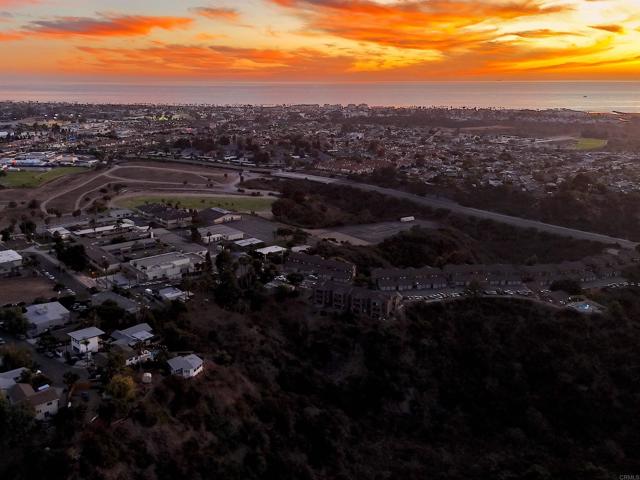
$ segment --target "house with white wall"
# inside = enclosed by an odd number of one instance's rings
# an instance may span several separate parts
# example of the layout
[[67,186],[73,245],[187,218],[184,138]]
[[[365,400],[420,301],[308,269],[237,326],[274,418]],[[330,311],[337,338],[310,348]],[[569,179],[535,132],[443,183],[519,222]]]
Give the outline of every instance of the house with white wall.
[[71,348],[74,353],[83,354],[89,352],[95,353],[99,351],[100,343],[100,336],[106,333],[95,327],[90,327],[69,333],[67,334],[71,339]]
[[59,395],[56,389],[51,387],[46,386],[41,388],[36,392],[31,385],[23,383],[18,383],[10,389],[8,397],[12,405],[23,404],[29,405],[33,408],[36,420],[45,420],[57,414],[59,407]]
[[192,354],[191,355],[175,357],[167,361],[171,370],[171,375],[178,375],[184,378],[193,378],[200,374],[204,371],[204,361],[196,355]]

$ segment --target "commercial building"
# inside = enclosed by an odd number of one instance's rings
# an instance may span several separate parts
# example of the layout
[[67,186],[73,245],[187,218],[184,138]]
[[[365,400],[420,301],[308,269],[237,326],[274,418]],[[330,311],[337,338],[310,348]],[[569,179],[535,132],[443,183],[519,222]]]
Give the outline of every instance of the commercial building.
[[166,280],[178,280],[191,273],[195,272],[204,261],[202,257],[196,254],[186,254],[175,252],[164,254],[133,260],[130,263],[139,279],[143,281]]
[[261,247],[265,245],[265,242],[257,238],[252,237],[233,242],[234,246],[239,250],[246,251],[251,251]]
[[137,208],[144,216],[164,227],[168,229],[183,228],[191,224],[193,215],[190,211],[160,204],[150,204],[148,205],[144,205]]
[[233,241],[242,240],[244,237],[244,233],[236,229],[223,225],[214,225],[214,226],[199,228],[198,232],[202,238],[202,242],[206,244],[215,243],[222,241]]
[[70,312],[63,305],[58,302],[53,302],[49,303],[33,305],[26,308],[25,317],[29,323],[28,336],[33,337],[37,336],[51,329],[62,326],[70,321]]
[[222,208],[209,208],[198,212],[198,217],[199,221],[206,225],[217,225],[234,221],[238,221],[242,219],[241,215]]

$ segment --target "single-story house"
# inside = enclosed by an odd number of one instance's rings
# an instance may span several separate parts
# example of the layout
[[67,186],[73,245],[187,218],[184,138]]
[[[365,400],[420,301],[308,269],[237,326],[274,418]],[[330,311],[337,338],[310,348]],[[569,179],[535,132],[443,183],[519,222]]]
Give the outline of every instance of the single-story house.
[[154,336],[152,328],[146,323],[141,323],[122,330],[117,330],[112,333],[111,338],[115,341],[112,343],[117,343],[130,346],[149,342]]
[[0,373],[0,395],[7,392],[14,386],[18,383],[24,372],[29,371],[25,368],[19,368],[9,371]]
[[163,300],[168,301],[172,301],[176,300],[180,301],[185,302],[189,299],[190,294],[179,289],[174,287],[169,287],[158,290],[158,294]]
[[[136,365],[151,359],[152,357],[151,352],[143,348],[135,348],[123,343],[114,343],[111,347],[109,353],[115,353],[121,355],[125,362],[126,366]],[[105,352],[101,352],[95,355],[94,360],[95,364],[101,367],[107,367],[109,360],[109,355]]]
[[7,276],[16,275],[22,267],[23,260],[22,256],[13,250],[5,250],[0,252],[0,277]]
[[115,293],[111,291],[103,291],[95,294],[91,296],[91,302],[92,306],[97,306],[102,304],[107,301],[111,301],[115,303],[127,313],[136,314],[139,310],[139,305],[134,301],[121,295]]
[[203,372],[204,368],[204,362],[201,358],[194,354],[189,354],[191,355],[174,357],[167,362],[170,367],[172,375],[178,375],[184,378],[192,378]]

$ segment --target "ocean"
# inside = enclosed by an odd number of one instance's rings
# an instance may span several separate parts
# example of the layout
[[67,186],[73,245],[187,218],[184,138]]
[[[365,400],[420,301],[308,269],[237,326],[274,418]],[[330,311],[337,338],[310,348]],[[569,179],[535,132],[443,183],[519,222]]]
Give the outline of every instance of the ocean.
[[264,105],[303,104],[367,104],[377,106],[417,106],[499,108],[512,109],[539,109],[562,108],[585,111],[604,112],[616,111],[634,113],[640,113],[640,82],[415,82],[381,83],[229,83],[174,85],[108,84],[86,83],[0,84],[0,100],[52,102],[132,104],[137,103],[164,104],[204,104],[227,105],[243,104]]

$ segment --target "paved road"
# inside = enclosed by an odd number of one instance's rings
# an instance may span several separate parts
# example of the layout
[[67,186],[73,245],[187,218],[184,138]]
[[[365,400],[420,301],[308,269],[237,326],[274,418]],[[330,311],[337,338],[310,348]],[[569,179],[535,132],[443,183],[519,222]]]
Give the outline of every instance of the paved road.
[[39,369],[42,370],[43,374],[52,381],[53,386],[58,387],[64,387],[64,373],[71,371],[77,374],[83,380],[88,379],[88,373],[86,369],[78,366],[72,366],[68,365],[61,359],[57,357],[49,358],[42,354],[37,352],[35,346],[29,342],[18,340],[14,336],[3,335],[8,345],[14,345],[21,348],[25,348],[29,350],[33,359],[37,364]]
[[396,198],[409,200],[421,205],[433,208],[442,208],[452,212],[474,217],[490,220],[522,228],[531,228],[553,234],[577,239],[594,241],[611,244],[617,244],[624,248],[635,248],[639,243],[606,235],[545,223],[539,221],[511,216],[499,213],[460,205],[450,200],[428,196],[424,197],[401,191],[342,179],[286,172],[273,172],[272,176],[284,178],[308,180],[321,183],[346,185],[363,190],[378,192]]

